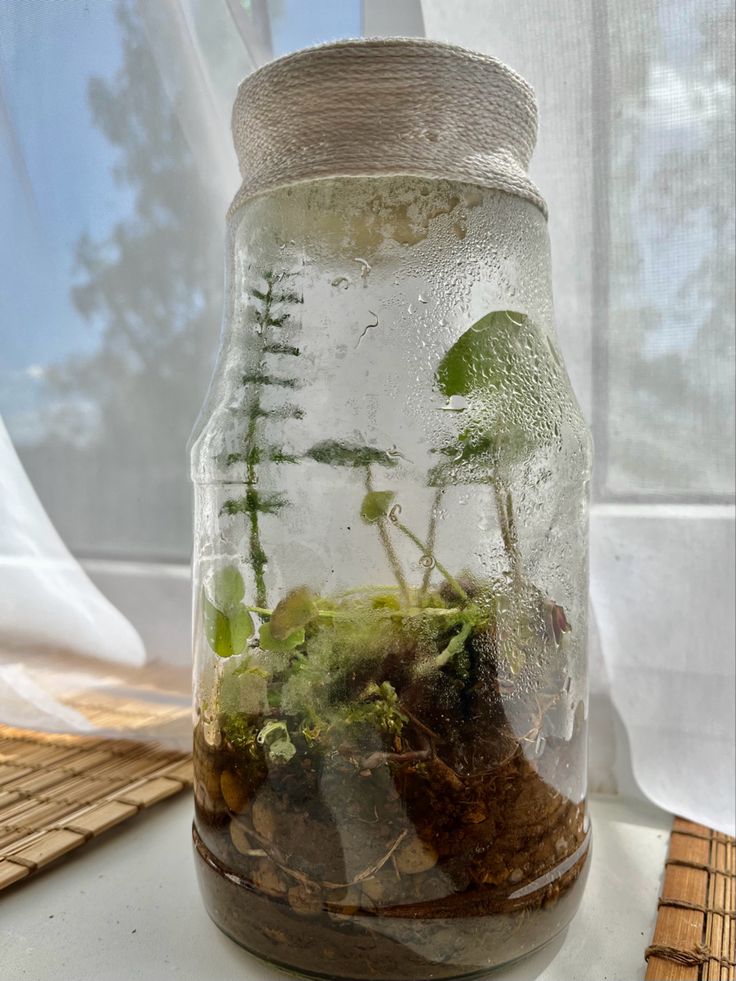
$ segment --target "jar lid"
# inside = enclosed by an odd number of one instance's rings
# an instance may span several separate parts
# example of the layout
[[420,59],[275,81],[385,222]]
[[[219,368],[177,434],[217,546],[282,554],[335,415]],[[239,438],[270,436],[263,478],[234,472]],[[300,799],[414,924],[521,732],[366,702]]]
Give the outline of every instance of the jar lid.
[[538,132],[535,94],[527,82],[497,59],[455,46],[422,39],[389,38],[341,41],[299,51],[265,65],[241,82],[232,113],[232,132],[243,182],[230,208],[231,215],[249,197],[281,187],[322,178],[403,175],[456,180],[517,195],[537,205],[546,216],[546,203],[526,172]]

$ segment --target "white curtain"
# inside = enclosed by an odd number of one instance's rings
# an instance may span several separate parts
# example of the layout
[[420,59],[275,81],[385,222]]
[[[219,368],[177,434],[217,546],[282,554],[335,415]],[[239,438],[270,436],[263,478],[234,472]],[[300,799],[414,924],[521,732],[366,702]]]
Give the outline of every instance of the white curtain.
[[0,246],[0,410],[37,491],[62,535],[106,593],[129,615],[146,639],[150,656],[183,665],[188,657],[187,575],[190,511],[184,443],[206,388],[221,312],[223,211],[238,182],[228,129],[230,105],[238,79],[268,58],[308,43],[359,33],[422,33],[496,55],[525,76],[537,90],[541,130],[531,172],[548,200],[559,333],[570,373],[596,442],[591,559],[594,629],[592,785],[600,790],[626,787],[629,741],[634,778],[652,800],[721,828],[732,826],[734,789],[734,179],[733,10],[730,0],[408,0],[401,4],[353,0],[163,0],[155,4],[125,0],[107,4],[29,4],[11,0],[0,19],[0,203],[9,229]]
[[[643,790],[660,805],[724,828],[733,827],[734,789],[734,352],[734,33],[732,4],[715,0],[598,0],[586,5],[573,0],[493,0],[422,0],[426,35],[493,53],[522,73],[537,90],[541,129],[531,171],[549,202],[555,297],[560,336],[573,381],[594,432],[596,460],[591,531],[592,606],[601,653],[593,688],[606,690],[601,668],[608,671],[614,706],[626,725],[634,776]],[[593,716],[593,760],[603,764],[604,720]],[[601,768],[592,773],[594,785],[610,786],[610,774]],[[628,761],[618,760],[619,778]]]

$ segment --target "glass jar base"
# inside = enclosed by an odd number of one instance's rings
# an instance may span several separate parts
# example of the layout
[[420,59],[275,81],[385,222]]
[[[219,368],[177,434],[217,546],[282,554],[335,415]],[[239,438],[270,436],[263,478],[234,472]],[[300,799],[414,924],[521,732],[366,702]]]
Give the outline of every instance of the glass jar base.
[[577,909],[586,880],[590,854],[589,835],[576,866],[564,870],[555,883],[545,883],[545,902],[535,904],[532,896],[528,905],[513,911],[445,917],[412,915],[405,917],[295,910],[283,899],[269,895],[221,864],[207,848],[194,827],[193,834],[197,874],[206,909],[217,926],[232,939],[258,957],[289,973],[332,981],[446,981],[476,978],[540,949],[565,929]]

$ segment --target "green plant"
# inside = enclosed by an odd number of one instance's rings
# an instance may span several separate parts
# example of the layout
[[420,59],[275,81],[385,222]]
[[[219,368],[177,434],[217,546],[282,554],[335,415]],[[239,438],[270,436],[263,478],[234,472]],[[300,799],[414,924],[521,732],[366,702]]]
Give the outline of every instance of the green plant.
[[[340,733],[366,727],[398,739],[407,718],[390,674],[407,669],[418,680],[443,672],[463,688],[479,676],[479,660],[491,658],[518,674],[532,652],[536,661],[559,646],[569,627],[564,610],[525,580],[519,552],[511,487],[513,470],[534,447],[557,438],[562,410],[558,400],[558,360],[547,357],[542,336],[526,316],[501,310],[479,320],[448,351],[435,373],[438,390],[452,403],[455,436],[435,451],[442,459],[429,473],[429,484],[436,487],[435,509],[446,486],[479,483],[491,486],[509,572],[496,581],[478,582],[453,574],[436,554],[434,513],[424,540],[405,521],[394,491],[374,486],[374,473],[396,469],[401,455],[377,447],[326,438],[312,446],[302,457],[322,465],[357,471],[365,487],[358,511],[363,522],[375,528],[396,580],[396,586],[360,590],[338,597],[320,597],[305,586],[294,589],[270,607],[266,599],[263,552],[258,532],[258,515],[277,513],[286,503],[280,494],[257,494],[257,464],[263,459],[294,464],[299,459],[257,444],[257,420],[263,413],[258,393],[264,384],[294,389],[296,381],[262,372],[243,378],[256,392],[251,401],[245,457],[248,489],[245,496],[225,502],[223,513],[249,515],[251,560],[256,580],[256,603],[247,605],[242,574],[233,566],[218,571],[204,594],[204,624],[209,645],[222,659],[241,654],[245,661],[236,670],[222,676],[220,689],[263,682],[263,709],[246,736],[252,751],[259,745],[273,763],[286,763],[294,756],[299,739],[311,746],[337,741]],[[284,327],[287,315],[273,316],[274,304],[296,301],[293,294],[276,293],[272,277],[265,292],[255,294],[263,303],[259,322],[264,329]],[[411,585],[394,546],[398,534],[416,547],[425,570],[419,588]],[[266,353],[297,355],[299,350],[281,342],[263,341]],[[220,703],[230,721],[242,711],[236,699],[221,696]],[[440,588],[430,588],[432,568],[445,580]],[[393,656],[405,659],[404,668],[388,667]],[[260,620],[255,644],[255,614]]]
[[293,390],[299,386],[296,378],[272,373],[263,368],[267,357],[299,357],[299,347],[286,342],[283,336],[292,324],[292,316],[288,308],[303,302],[298,293],[288,287],[288,273],[266,272],[263,287],[252,287],[251,292],[258,343],[253,357],[256,367],[242,376],[242,383],[248,391],[247,417],[248,423],[243,452],[228,455],[226,462],[229,467],[240,462],[246,465],[245,496],[224,501],[222,513],[230,515],[245,514],[248,520],[250,559],[255,581],[256,604],[264,607],[267,603],[265,572],[267,557],[262,546],[259,526],[261,514],[276,515],[288,502],[282,494],[261,492],[258,487],[258,468],[261,463],[268,461],[274,464],[295,463],[296,458],[273,446],[264,446],[258,438],[258,424],[261,419],[273,416],[301,417],[301,409],[288,403],[275,409],[264,408],[262,401],[263,388],[271,387]]
[[458,413],[463,425],[454,440],[435,451],[445,458],[430,471],[430,482],[439,488],[450,482],[489,484],[493,490],[499,527],[511,569],[519,580],[522,574],[514,506],[510,489],[510,472],[531,449],[550,442],[559,436],[564,408],[559,394],[567,388],[558,384],[562,370],[560,358],[552,344],[526,315],[508,310],[489,313],[470,327],[449,350],[439,366],[436,376],[439,389],[445,397],[463,401]]

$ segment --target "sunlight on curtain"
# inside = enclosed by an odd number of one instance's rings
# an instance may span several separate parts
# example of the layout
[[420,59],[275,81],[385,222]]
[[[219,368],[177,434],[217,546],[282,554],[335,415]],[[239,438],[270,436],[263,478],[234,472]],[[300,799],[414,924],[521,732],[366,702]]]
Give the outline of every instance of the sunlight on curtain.
[[76,554],[89,558],[187,562],[189,556],[191,513],[185,445],[205,393],[217,344],[222,308],[224,213],[240,181],[230,135],[230,111],[238,82],[258,64],[284,51],[340,36],[361,34],[360,0],[325,0],[309,6],[295,0],[161,0],[157,3],[115,0],[102,4],[9,4],[0,22],[0,207],[14,233],[2,239],[0,306],[0,410],[34,486],[60,533]]

